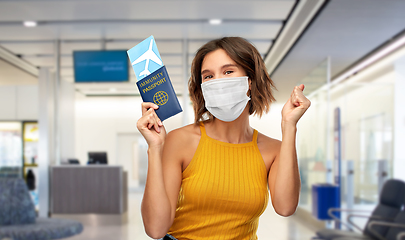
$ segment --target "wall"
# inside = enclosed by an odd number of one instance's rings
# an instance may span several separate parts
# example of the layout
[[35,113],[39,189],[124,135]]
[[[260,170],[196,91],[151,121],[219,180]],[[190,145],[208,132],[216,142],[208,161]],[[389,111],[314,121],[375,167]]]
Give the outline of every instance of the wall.
[[[16,121],[38,120],[38,113],[40,105],[39,104],[39,98],[38,94],[39,92],[38,85],[19,85],[15,86],[0,86],[0,120],[5,121],[5,120]],[[61,159],[73,158],[75,155],[75,143],[74,145],[75,138],[74,131],[75,127],[74,123],[75,105],[75,92],[73,84],[65,81],[61,81],[59,97],[60,97],[59,118],[61,128],[59,132],[60,136],[60,143]]]
[[16,120],[20,121],[27,120],[34,120],[38,119],[38,85],[25,85],[23,86],[19,85],[17,86],[0,86],[0,120]]
[[[117,154],[115,145],[116,143],[117,134],[126,133],[131,133],[138,134],[136,124],[141,115],[141,99],[138,97],[85,97],[77,93],[76,96],[76,105],[75,110],[76,118],[75,122],[76,142],[76,155],[82,164],[87,163],[87,151],[107,151],[112,165],[118,161],[115,159]],[[181,114],[168,119],[164,122],[166,130],[169,131],[176,128],[181,127],[182,123]]]
[[281,128],[281,112],[284,105],[284,103],[280,103],[276,102],[271,105],[269,113],[268,113],[264,115],[260,118],[256,116],[251,116],[250,119],[250,123],[252,127],[256,129],[261,133],[269,137],[280,140],[282,139]]

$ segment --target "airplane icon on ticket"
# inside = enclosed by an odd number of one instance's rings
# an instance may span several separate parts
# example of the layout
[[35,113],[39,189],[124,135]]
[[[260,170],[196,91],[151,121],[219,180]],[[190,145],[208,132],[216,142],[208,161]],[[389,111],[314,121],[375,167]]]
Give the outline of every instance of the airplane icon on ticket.
[[[142,65],[138,67],[134,66],[144,61],[146,61],[144,67],[137,77],[139,77],[138,81],[139,80],[144,77],[148,76],[152,72],[156,70],[156,64],[154,69],[153,66],[151,71],[150,66],[150,61],[152,61],[158,65],[163,67],[163,63],[159,55],[155,53],[152,48],[153,48],[154,44],[154,39],[155,38],[151,37],[146,40],[150,39],[149,43],[149,47],[147,49],[143,54],[138,57],[131,63],[135,71],[136,72],[141,70],[139,69]],[[138,48],[138,54],[140,49],[140,48]],[[146,49],[146,45],[145,48],[141,48]],[[143,43],[144,44],[147,42]],[[131,53],[130,56],[131,58]]]

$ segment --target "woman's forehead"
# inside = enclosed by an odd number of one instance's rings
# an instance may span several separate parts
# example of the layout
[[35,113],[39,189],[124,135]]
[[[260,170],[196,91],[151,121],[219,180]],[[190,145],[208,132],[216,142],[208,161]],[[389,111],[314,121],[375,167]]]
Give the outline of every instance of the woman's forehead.
[[201,71],[203,71],[206,69],[216,68],[221,67],[225,65],[229,66],[234,65],[238,67],[237,63],[227,54],[225,50],[221,49],[217,49],[207,54],[204,58],[201,67]]

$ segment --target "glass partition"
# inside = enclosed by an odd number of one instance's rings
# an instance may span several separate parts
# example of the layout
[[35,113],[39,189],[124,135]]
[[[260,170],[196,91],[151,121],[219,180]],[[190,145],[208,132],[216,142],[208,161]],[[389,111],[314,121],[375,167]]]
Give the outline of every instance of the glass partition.
[[[379,191],[384,179],[392,177],[393,145],[393,106],[394,86],[389,75],[384,75],[371,82],[355,83],[345,83],[341,84],[340,89],[333,89],[331,92],[331,108],[341,107],[342,120],[342,166],[346,166],[349,160],[354,162],[353,166],[354,204],[377,204]],[[342,171],[342,201],[344,204],[347,200],[347,186],[348,171]]]
[[305,84],[304,95],[310,96],[311,106],[300,121],[298,127],[297,148],[301,179],[302,184],[301,189],[300,201],[299,206],[311,212],[312,197],[311,199],[311,185],[318,183],[325,183],[327,178],[328,134],[327,129],[329,128],[328,123],[328,88],[322,89],[321,87],[328,83],[328,66],[329,62],[327,59],[320,64],[305,78],[297,84]]
[[[297,151],[302,184],[299,207],[312,212],[311,188],[313,184],[322,183],[333,183],[333,172],[337,170],[333,163],[334,155],[334,112],[336,108],[340,108],[341,134],[341,195],[342,207],[346,207],[348,202],[357,205],[372,205],[377,203],[379,191],[385,179],[392,177],[393,145],[394,87],[395,77],[390,69],[371,74],[360,76],[355,76],[344,82],[335,85],[328,83],[328,60],[325,60],[304,79],[300,82],[306,85],[304,93],[311,101],[311,106],[299,122],[297,136]],[[352,164],[353,168],[349,169],[348,164]]]

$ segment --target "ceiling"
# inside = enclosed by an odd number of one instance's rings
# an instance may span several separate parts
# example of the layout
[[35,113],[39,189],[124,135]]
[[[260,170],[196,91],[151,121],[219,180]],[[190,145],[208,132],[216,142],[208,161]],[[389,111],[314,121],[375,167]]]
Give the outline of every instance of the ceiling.
[[[0,4],[0,50],[4,49],[24,64],[13,63],[23,69],[22,65],[56,68],[56,52],[60,51],[60,73],[63,80],[74,82],[72,53],[76,50],[129,49],[149,36],[154,35],[162,59],[167,68],[176,92],[182,95],[189,74],[190,64],[197,49],[208,40],[225,36],[241,36],[253,43],[262,55],[279,92],[274,93],[277,100],[283,102],[287,99],[293,87],[303,79],[329,55],[332,64],[331,72],[334,77],[405,29],[405,1],[401,0],[302,0],[298,1],[292,0],[216,0],[121,0],[117,1],[101,0],[2,0]],[[136,95],[135,76],[130,67],[130,82],[118,84],[74,84],[77,90],[87,95]],[[35,84],[35,78],[14,68],[4,60],[0,62],[0,85],[19,84]],[[38,22],[38,26],[30,28],[23,26],[22,21],[33,20]],[[209,24],[209,19],[221,19],[222,23],[218,25]],[[109,92],[113,87],[116,92]]]
[[[193,56],[200,46],[210,40],[225,36],[241,36],[252,42],[263,56],[267,53],[297,1],[292,0],[272,1],[256,0],[252,1],[240,0],[221,0],[217,1],[209,0],[160,0],[116,1],[94,0],[25,1],[14,0],[0,2],[0,46],[34,66],[56,68],[57,39],[60,44],[60,70],[62,79],[74,83],[73,60],[72,55],[73,51],[80,50],[122,49],[127,50],[151,35],[154,35],[163,62],[166,66],[175,89],[178,94],[182,94]],[[129,94],[138,92],[134,84],[136,80],[135,75],[130,67],[130,83],[118,84],[76,84],[77,90],[89,95],[110,94]],[[22,25],[25,20],[37,20],[38,26],[29,28]],[[218,25],[209,24],[209,19],[221,19],[222,23]],[[110,87],[117,90],[113,93],[109,92]],[[6,74],[1,68],[1,74]]]
[[331,76],[332,80],[352,65],[397,35],[404,32],[405,28],[405,0],[390,0],[386,1],[374,0],[332,0],[325,2],[323,7],[319,10],[318,14],[296,42],[278,66],[271,76],[276,83],[284,82],[277,85],[278,91],[275,96],[277,100],[285,101],[294,86],[298,84],[316,68],[324,62],[326,57],[330,57],[331,65]]

